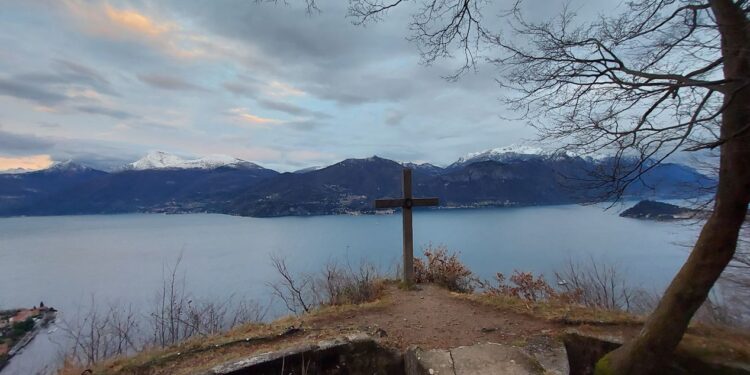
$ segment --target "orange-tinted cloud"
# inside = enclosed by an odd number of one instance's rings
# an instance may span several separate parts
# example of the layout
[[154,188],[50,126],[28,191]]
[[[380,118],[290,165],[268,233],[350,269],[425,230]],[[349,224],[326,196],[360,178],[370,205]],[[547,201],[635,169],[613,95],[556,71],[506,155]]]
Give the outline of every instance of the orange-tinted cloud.
[[189,33],[182,29],[177,23],[142,12],[131,8],[127,9],[116,8],[108,4],[97,4],[85,3],[79,0],[65,0],[64,3],[69,11],[77,20],[77,24],[87,33],[110,40],[122,40],[135,41],[156,49],[174,57],[183,58],[194,58],[204,56],[208,53],[203,43],[196,42],[202,40],[200,36]]
[[290,85],[282,82],[276,81],[272,81],[267,85],[267,89],[266,91],[268,95],[279,97],[296,96],[300,96],[305,95],[305,92]]
[[244,122],[250,123],[256,125],[265,125],[280,124],[284,122],[281,120],[270,118],[266,118],[249,113],[246,108],[235,108],[228,111],[238,119]]
[[0,156],[0,170],[8,170],[20,168],[31,170],[37,170],[49,167],[53,162],[50,155],[30,155],[32,156],[14,157],[4,157]]
[[133,10],[124,10],[116,9],[106,4],[105,13],[109,19],[111,21],[122,27],[135,32],[152,36],[156,36],[170,30],[171,26],[168,24],[163,23],[159,24],[145,15]]

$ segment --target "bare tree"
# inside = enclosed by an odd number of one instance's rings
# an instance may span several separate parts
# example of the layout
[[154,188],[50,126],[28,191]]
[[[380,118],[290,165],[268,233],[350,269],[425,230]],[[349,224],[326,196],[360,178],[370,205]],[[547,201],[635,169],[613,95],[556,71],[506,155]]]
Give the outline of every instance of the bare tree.
[[138,319],[137,315],[130,305],[122,306],[111,304],[103,308],[97,305],[92,295],[90,304],[85,312],[77,314],[73,318],[63,320],[60,325],[61,329],[72,342],[67,357],[80,363],[88,365],[109,357],[132,353],[140,348]]
[[182,257],[181,253],[174,265],[163,273],[162,285],[155,298],[147,317],[150,324],[151,344],[160,347],[170,346],[191,337],[198,336],[206,336],[222,332],[241,324],[262,321],[266,314],[268,309],[255,301],[239,300],[236,304],[232,296],[222,300],[199,300],[185,289],[185,277],[178,275]]
[[[563,143],[562,149],[583,153],[612,152],[616,156],[592,180],[616,199],[647,172],[676,152],[711,148],[720,150],[719,179],[713,208],[688,259],[675,277],[639,335],[598,361],[597,372],[611,374],[654,374],[666,362],[680,341],[692,317],[707,298],[711,289],[734,255],[741,226],[745,219],[750,199],[750,2],[746,0],[635,0],[627,2],[625,11],[615,16],[602,16],[590,22],[580,22],[568,7],[556,18],[540,22],[527,21],[518,2],[502,16],[500,24],[509,26],[502,30],[489,30],[479,11],[487,2],[480,0],[415,0],[419,5],[412,22],[412,38],[419,45],[424,61],[428,63],[459,50],[465,57],[457,75],[474,66],[482,52],[492,51],[484,58],[498,67],[503,75],[499,83],[518,94],[507,99],[507,105],[521,113],[539,130],[542,139]],[[350,0],[350,14],[360,23],[375,20],[406,0]]]
[[272,254],[271,261],[279,277],[277,281],[268,283],[273,295],[281,300],[289,311],[295,314],[309,312],[316,307],[330,305],[358,304],[371,301],[380,297],[384,289],[383,274],[376,266],[365,260],[361,260],[356,268],[348,260],[344,266],[331,259],[326,263],[322,271],[318,272],[293,275],[287,266],[285,258]]
[[263,305],[254,300],[236,299],[232,296],[222,299],[195,300],[185,287],[185,278],[179,275],[179,271],[182,258],[182,253],[172,267],[164,269],[162,283],[152,303],[144,310],[135,310],[132,306],[111,302],[103,305],[97,304],[93,296],[86,310],[62,321],[60,326],[71,346],[63,350],[65,360],[87,365],[115,356],[131,354],[140,350],[147,346],[166,347],[195,336],[206,336],[226,331],[241,324],[263,322],[271,304]]
[[577,263],[570,259],[564,269],[555,273],[559,288],[568,293],[575,293],[579,295],[579,301],[589,307],[611,310],[631,311],[635,296],[638,291],[626,283],[626,279],[618,270],[616,265],[603,262],[597,262],[592,256],[588,263]]
[[187,337],[192,335],[194,327],[188,324],[182,324],[185,316],[192,301],[185,288],[185,278],[178,276],[179,267],[182,259],[182,252],[172,267],[163,271],[162,282],[161,288],[157,293],[151,310],[148,314],[150,320],[152,336],[152,344],[162,347],[172,345]]
[[708,317],[716,323],[728,326],[750,328],[750,271],[750,236],[750,223],[746,222],[741,233],[737,251],[733,260],[724,272],[719,282],[714,298],[708,300],[704,310],[708,310]]
[[280,280],[266,284],[272,289],[273,295],[277,297],[284,302],[288,310],[295,314],[305,312],[309,312],[313,305],[313,301],[311,300],[310,289],[312,286],[312,281],[310,277],[304,275],[297,280],[292,273],[288,269],[285,258],[275,255],[271,255],[271,262],[280,277]]
[[[316,0],[305,0],[304,2],[306,6],[306,10],[309,15],[318,12],[320,12],[320,8],[319,8]],[[254,0],[258,3],[272,3],[276,4],[281,3],[285,5],[289,5],[289,2],[285,0]]]

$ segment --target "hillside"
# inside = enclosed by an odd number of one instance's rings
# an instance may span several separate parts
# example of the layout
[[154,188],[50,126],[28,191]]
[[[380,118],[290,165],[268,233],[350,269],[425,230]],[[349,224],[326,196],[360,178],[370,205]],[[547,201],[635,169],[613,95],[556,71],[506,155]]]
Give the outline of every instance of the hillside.
[[[178,213],[207,212],[260,217],[299,215],[317,215],[373,212],[372,202],[378,198],[400,196],[401,171],[405,165],[414,169],[414,192],[416,196],[435,196],[440,198],[442,207],[523,206],[589,202],[601,198],[607,189],[592,182],[591,173],[600,173],[608,167],[608,161],[564,155],[519,154],[515,151],[502,153],[483,153],[462,159],[445,169],[429,164],[404,164],[375,156],[363,159],[348,159],[327,167],[289,173],[280,173],[243,160],[227,157],[212,157],[188,160],[164,153],[153,153],[116,171],[104,172],[72,163],[56,165],[48,170],[26,173],[0,174],[0,215],[53,215],[152,212]],[[662,164],[651,170],[624,191],[624,197],[634,199],[691,197],[712,186],[713,180],[686,166],[675,164]]]
[[[638,333],[641,317],[572,306],[532,303],[505,298],[453,293],[432,285],[422,285],[418,290],[404,290],[391,285],[380,300],[362,305],[327,308],[295,318],[285,318],[269,324],[243,326],[224,334],[193,340],[171,348],[144,352],[129,358],[122,358],[97,364],[91,368],[93,374],[183,374],[218,373],[219,368],[235,368],[238,373],[267,373],[240,371],[237,364],[248,366],[274,357],[273,352],[290,353],[299,348],[315,348],[338,338],[359,333],[369,334],[381,347],[394,353],[408,352],[416,347],[423,351],[454,348],[488,342],[515,347],[544,367],[548,374],[567,374],[569,365],[563,341],[571,337],[622,339]],[[731,364],[737,368],[750,362],[750,336],[737,333],[697,326],[692,328],[680,346],[679,353],[686,358],[693,358],[691,373],[697,373],[708,364]],[[69,366],[62,374],[79,374],[82,369]],[[294,356],[287,355],[289,372],[298,373],[291,365],[295,360]],[[383,373],[383,369],[371,368],[369,373]],[[574,349],[569,340],[567,350]],[[747,374],[740,369],[736,374]]]

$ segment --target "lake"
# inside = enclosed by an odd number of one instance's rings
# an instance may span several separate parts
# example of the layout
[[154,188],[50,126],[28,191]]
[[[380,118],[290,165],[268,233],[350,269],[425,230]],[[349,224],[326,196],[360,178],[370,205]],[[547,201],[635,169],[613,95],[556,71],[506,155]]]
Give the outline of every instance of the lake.
[[[317,271],[330,259],[356,264],[365,258],[386,270],[394,268],[401,256],[401,215],[383,215],[253,218],[206,214],[174,215],[130,214],[122,215],[0,218],[0,308],[29,307],[41,301],[60,310],[62,315],[74,313],[94,296],[98,303],[113,302],[143,306],[152,301],[162,281],[163,270],[173,265],[181,255],[180,269],[185,275],[187,289],[197,298],[220,299],[232,295],[266,302],[270,294],[266,282],[275,278],[269,259],[270,254],[283,254],[293,272]],[[626,207],[618,206],[606,211],[600,206],[563,205],[542,207],[445,210],[417,210],[414,215],[415,253],[428,244],[442,244],[460,253],[460,258],[479,276],[490,279],[497,272],[509,273],[520,270],[546,274],[548,280],[554,280],[553,272],[568,261],[594,259],[618,265],[633,285],[660,291],[667,284],[686,258],[699,228],[695,224],[641,221],[617,216]],[[44,364],[43,357],[54,360],[56,348],[48,343],[57,332],[48,335],[45,331],[2,371],[2,375],[34,373]]]

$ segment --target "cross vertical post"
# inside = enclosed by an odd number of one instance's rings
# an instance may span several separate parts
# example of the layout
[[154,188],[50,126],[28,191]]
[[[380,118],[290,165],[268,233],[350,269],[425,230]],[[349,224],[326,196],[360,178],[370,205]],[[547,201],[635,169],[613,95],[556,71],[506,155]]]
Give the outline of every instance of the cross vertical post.
[[402,181],[404,202],[402,209],[403,233],[403,277],[404,281],[408,286],[414,283],[413,248],[412,204],[412,170],[407,168],[403,169],[403,177]]
[[412,170],[404,167],[403,171],[402,184],[403,198],[389,198],[379,199],[375,201],[375,209],[394,208],[402,208],[403,234],[403,282],[409,286],[415,283],[414,273],[413,242],[412,209],[415,206],[437,206],[439,202],[438,198],[413,198],[412,193]]

